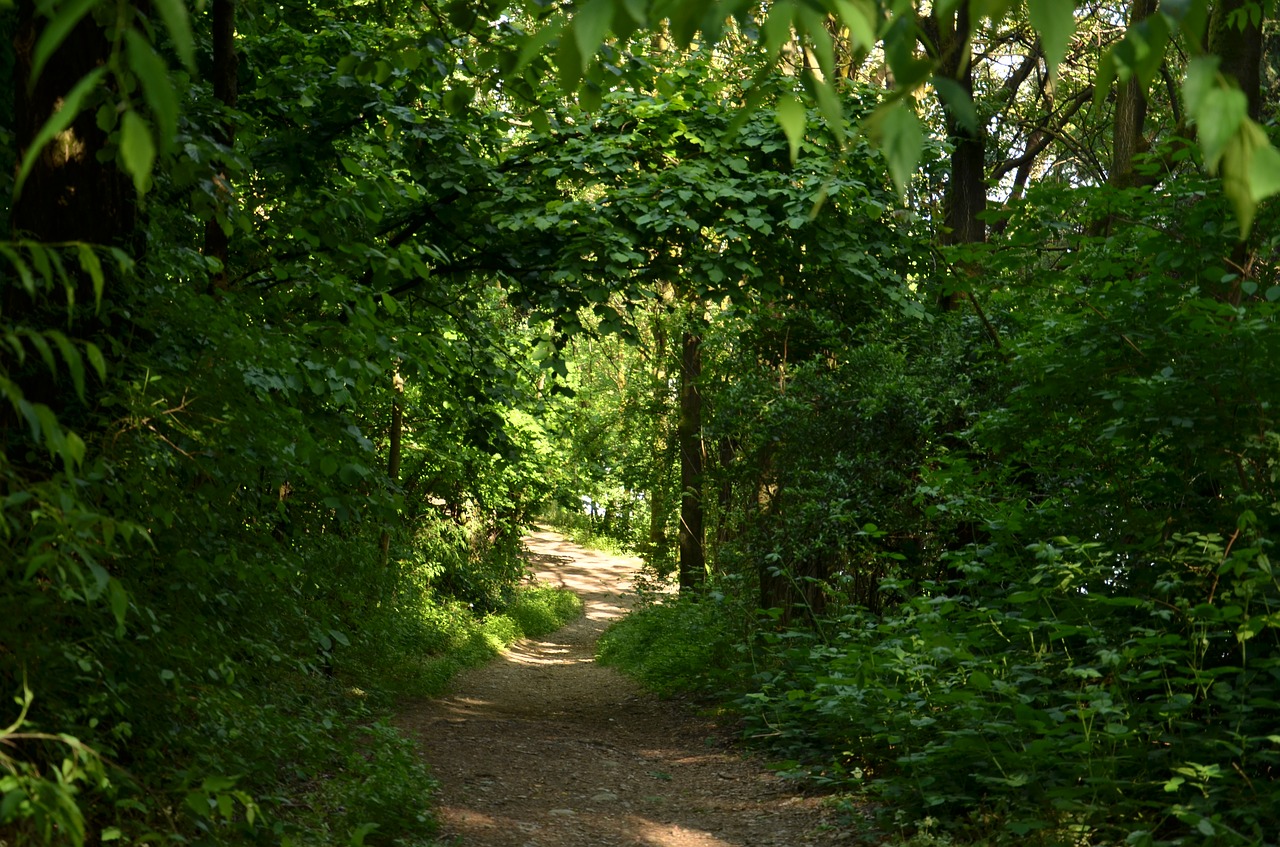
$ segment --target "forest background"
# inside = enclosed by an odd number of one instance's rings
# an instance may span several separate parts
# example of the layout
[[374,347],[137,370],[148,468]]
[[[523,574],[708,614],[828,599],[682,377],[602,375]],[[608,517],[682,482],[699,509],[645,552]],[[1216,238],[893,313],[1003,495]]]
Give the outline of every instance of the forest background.
[[1270,557],[1277,530],[1277,259],[1276,34],[1269,3],[1224,2],[684,2],[486,3],[26,0],[0,5],[0,194],[10,199],[0,251],[0,687],[0,838],[15,843],[431,843],[430,778],[384,718],[396,697],[436,692],[454,670],[522,633],[544,632],[575,613],[571,597],[524,586],[518,537],[549,506],[678,580],[680,599],[648,605],[610,635],[601,652],[661,690],[698,689],[727,701],[784,770],[849,797],[850,823],[871,842],[1274,845],[1280,811],[1280,587]]

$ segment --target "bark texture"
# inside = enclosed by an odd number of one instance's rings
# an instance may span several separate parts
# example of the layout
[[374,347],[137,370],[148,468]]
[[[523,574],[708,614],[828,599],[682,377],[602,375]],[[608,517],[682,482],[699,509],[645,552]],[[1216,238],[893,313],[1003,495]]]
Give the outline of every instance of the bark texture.
[[679,541],[679,584],[682,591],[696,588],[702,584],[705,574],[705,549],[704,510],[701,491],[704,463],[702,433],[702,399],[699,386],[701,371],[701,335],[687,330],[683,336],[678,436],[681,459],[681,499]]

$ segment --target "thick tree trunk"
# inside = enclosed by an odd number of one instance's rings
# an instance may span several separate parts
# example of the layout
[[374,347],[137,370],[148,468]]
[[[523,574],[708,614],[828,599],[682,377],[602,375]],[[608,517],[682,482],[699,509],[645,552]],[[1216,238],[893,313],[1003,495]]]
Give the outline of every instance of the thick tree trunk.
[[[213,60],[212,78],[215,98],[228,109],[235,109],[238,99],[237,75],[238,71],[238,59],[235,48],[236,0],[213,0],[212,14]],[[204,255],[217,259],[221,265],[210,280],[210,286],[213,291],[225,290],[228,285],[227,265],[229,254],[229,238],[222,223],[231,204],[229,177],[224,169],[214,176],[217,206],[214,215],[206,224]],[[229,152],[234,144],[236,127],[228,118],[221,123],[217,132],[218,140]]]
[[[1137,184],[1137,178],[1134,168],[1134,159],[1146,146],[1144,130],[1148,101],[1145,93],[1136,77],[1117,85],[1111,170],[1108,176],[1108,183],[1115,188],[1130,188]],[[1135,26],[1154,12],[1157,4],[1156,0],[1135,0],[1130,10],[1129,27]]]
[[694,589],[702,584],[705,574],[704,512],[702,498],[703,457],[702,424],[702,400],[699,385],[701,373],[701,335],[687,330],[683,336],[678,437],[681,457],[681,500],[679,540],[679,584],[682,591]]
[[[98,154],[107,147],[107,134],[98,128],[94,109],[88,109],[41,151],[11,212],[13,234],[45,242],[84,241],[104,245],[123,246],[133,234],[136,214],[135,196],[131,180],[111,160],[101,161]],[[44,17],[37,14],[33,0],[23,0],[18,5],[18,21],[14,41],[16,64],[14,71],[16,146],[24,156],[37,134],[78,81],[108,60],[111,46],[90,15],[81,20],[47,62],[33,88],[30,84],[34,47],[43,29]]]
[[[1256,0],[1221,0],[1214,8],[1209,27],[1209,52],[1220,57],[1222,73],[1236,81],[1248,99],[1248,114],[1254,121],[1261,120],[1263,101],[1261,84],[1262,80],[1263,36],[1261,25],[1255,25],[1247,11],[1250,5],[1256,5]],[[1236,25],[1242,16],[1246,23],[1243,29]]]
[[[1260,121],[1262,116],[1261,70],[1263,55],[1263,40],[1261,26],[1255,26],[1246,11],[1249,4],[1248,0],[1222,0],[1214,8],[1209,27],[1209,52],[1221,58],[1220,71],[1235,80],[1248,100],[1248,113],[1251,120]],[[1236,243],[1228,260],[1230,266],[1236,275],[1219,295],[1228,302],[1238,306],[1242,298],[1242,284],[1253,276],[1257,236]],[[1246,23],[1243,29],[1236,25],[1242,14]]]
[[[944,102],[943,106],[945,130],[953,144],[948,181],[945,191],[945,228],[941,238],[941,244],[950,245],[983,242],[986,238],[985,223],[981,216],[986,207],[985,158],[985,140],[980,126],[966,126]],[[956,11],[940,17],[935,10],[930,29],[934,35],[942,75],[954,80],[972,100],[974,85],[970,41],[972,30],[968,6],[962,3]],[[945,291],[940,298],[941,307],[950,311],[958,306],[962,295],[955,291]]]
[[[112,159],[99,156],[107,150],[109,136],[97,126],[96,110],[90,107],[40,150],[10,213],[11,236],[46,243],[81,242],[130,249],[135,235],[136,203],[133,184]],[[14,132],[20,161],[28,152],[40,131],[78,82],[110,59],[111,45],[90,14],[71,30],[32,83],[33,52],[47,22],[32,0],[23,0],[18,5],[14,39]],[[30,296],[20,285],[10,284],[0,290],[0,314],[8,326],[21,324],[36,330],[55,329],[66,333],[70,319],[75,335],[92,336],[101,326],[88,310],[67,311],[67,297],[61,290]],[[30,365],[12,374],[28,401],[45,404],[61,417],[76,406],[69,382],[50,380],[48,372],[29,360]],[[93,305],[96,296],[92,279],[71,260],[65,264],[76,305]],[[0,403],[0,431],[10,425],[11,405]],[[73,424],[85,433],[84,422],[74,420]],[[110,275],[113,264],[104,262],[104,270]]]
[[654,328],[654,370],[652,376],[653,441],[651,446],[652,468],[655,475],[651,481],[648,496],[650,511],[648,539],[650,565],[668,561],[668,539],[666,531],[669,497],[669,474],[661,469],[669,466],[667,447],[669,435],[666,429],[668,419],[667,408],[669,404],[666,361],[667,351],[667,335],[665,327],[660,324],[660,317],[655,317]]

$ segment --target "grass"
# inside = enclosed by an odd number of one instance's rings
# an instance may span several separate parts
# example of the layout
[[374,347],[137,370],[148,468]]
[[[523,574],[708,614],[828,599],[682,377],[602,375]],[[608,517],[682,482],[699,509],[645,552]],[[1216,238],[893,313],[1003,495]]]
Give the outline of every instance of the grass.
[[429,596],[421,598],[415,609],[387,610],[401,622],[395,630],[374,626],[367,630],[372,636],[354,645],[347,663],[364,688],[376,691],[392,700],[407,697],[436,696],[444,692],[452,679],[461,671],[484,664],[518,639],[549,634],[582,614],[582,600],[568,590],[545,587],[521,587],[503,611],[478,616],[466,603]]

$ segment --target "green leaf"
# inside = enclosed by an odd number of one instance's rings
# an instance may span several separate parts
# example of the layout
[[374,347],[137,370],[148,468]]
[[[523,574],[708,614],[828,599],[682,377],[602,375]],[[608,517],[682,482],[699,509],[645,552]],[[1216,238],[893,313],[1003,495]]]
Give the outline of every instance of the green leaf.
[[95,298],[95,308],[100,307],[105,284],[105,279],[99,258],[90,245],[82,243],[78,245],[78,257],[81,268],[90,278],[93,286]]
[[95,344],[91,342],[84,342],[85,356],[101,381],[106,381],[106,364],[105,359],[99,347]]
[[534,130],[545,135],[551,133],[551,127],[549,118],[545,110],[539,108],[535,108],[529,113],[528,118],[531,125]]
[[699,23],[703,14],[710,6],[699,3],[682,0],[670,5],[667,11],[670,34],[676,46],[681,50],[688,49],[699,27]]
[[227,791],[234,788],[239,777],[233,776],[208,776],[202,782],[201,789],[206,792],[214,793]]
[[1221,60],[1219,56],[1208,55],[1192,59],[1188,64],[1182,90],[1184,103],[1187,113],[1193,121],[1197,119],[1208,96],[1218,86],[1218,68]]
[[46,121],[25,153],[14,185],[14,201],[18,197],[34,163],[46,145],[58,135],[67,129],[81,110],[85,100],[95,88],[105,73],[105,67],[99,67],[82,78],[65,97],[57,111]]
[[583,75],[583,71],[586,66],[577,45],[577,36],[570,38],[564,37],[560,39],[556,55],[556,64],[559,74],[562,89],[567,92],[575,90]]
[[1164,15],[1156,13],[1129,28],[1123,40],[1115,46],[1109,55],[1115,63],[1119,79],[1124,83],[1136,76],[1143,91],[1147,90],[1164,60],[1167,45],[1171,33],[1168,20]]
[[124,635],[124,630],[129,598],[126,592],[118,579],[113,577],[108,580],[107,591],[110,608],[117,624],[117,637]]
[[1206,166],[1212,170],[1216,169],[1229,141],[1236,135],[1247,115],[1248,104],[1246,95],[1237,89],[1218,86],[1212,89],[1204,95],[1196,116],[1197,135]]
[[923,134],[919,120],[914,111],[902,100],[898,100],[882,108],[872,117],[877,126],[880,149],[888,162],[891,176],[900,196],[904,198],[911,180],[917,169],[923,146]]
[[843,110],[842,105],[833,85],[814,79],[812,85],[818,107],[827,125],[839,143],[843,143],[845,132]]
[[45,334],[52,339],[61,354],[71,376],[76,395],[83,402],[85,398],[85,384],[83,358],[70,340],[63,333],[50,331]]
[[613,0],[590,0],[573,17],[572,25],[581,63],[581,71],[585,71],[589,63],[599,49],[611,25],[614,9]]
[[793,94],[784,94],[779,99],[776,111],[776,119],[787,137],[790,149],[791,161],[794,166],[798,158],[799,147],[804,134],[806,119],[806,109],[799,99]]
[[37,351],[51,376],[56,379],[58,370],[57,372],[56,360],[53,355],[52,350],[45,338],[43,334],[36,332],[27,332],[26,337],[31,344]]
[[808,37],[808,41],[824,80],[829,81],[833,79],[835,70],[835,54],[833,41],[826,27],[827,16],[809,7],[801,6],[794,19],[798,30]]
[[120,142],[120,157],[125,171],[132,176],[135,187],[139,194],[145,194],[150,185],[151,172],[156,156],[156,152],[150,129],[146,121],[136,111],[130,110],[123,115]]
[[972,0],[970,10],[972,16],[979,19],[985,18],[990,19],[992,23],[998,23],[1013,5],[1012,0]]
[[1075,0],[1027,0],[1029,19],[1032,26],[1040,35],[1048,68],[1050,85],[1055,81],[1057,67],[1065,56],[1076,27],[1075,20]]
[[785,0],[772,4],[763,27],[766,54],[776,57],[780,50],[792,39],[792,24],[796,9],[794,4]]
[[28,264],[15,252],[0,244],[0,253],[18,274],[23,288],[29,295],[34,296],[36,291],[35,278]]
[[1202,42],[1208,17],[1209,4],[1207,0],[1161,0],[1159,7],[1160,12],[1168,17],[1178,25],[1178,29],[1199,49]]
[[580,87],[578,93],[578,103],[580,108],[584,111],[590,113],[595,112],[599,110],[602,102],[602,91],[599,85],[593,82],[587,82]]
[[533,35],[528,37],[522,45],[517,63],[512,71],[513,75],[518,74],[522,71],[536,58],[542,55],[550,43],[561,35],[565,22],[563,18],[558,18],[541,26]]
[[1224,145],[1221,157],[1221,172],[1224,193],[1233,204],[1242,240],[1249,235],[1258,200],[1280,189],[1280,156],[1271,146],[1265,130],[1246,116],[1239,122],[1237,131]]
[[945,106],[960,126],[974,134],[978,132],[978,116],[971,97],[957,81],[947,77],[935,75],[930,81]]
[[194,42],[188,14],[184,0],[154,0],[154,5],[164,23],[179,58],[190,72],[195,72],[196,68]]
[[867,0],[835,0],[834,4],[839,13],[841,22],[849,30],[850,38],[857,49],[870,51],[876,44],[876,24],[877,16],[874,6]]
[[1248,181],[1251,198],[1256,204],[1280,191],[1280,152],[1268,142],[1265,146],[1255,149],[1248,167]]
[[28,83],[29,90],[33,90],[45,64],[85,15],[97,4],[98,0],[77,0],[54,12],[50,12],[51,17],[41,32],[32,53],[32,66]]
[[147,103],[150,107],[157,123],[161,145],[165,150],[171,145],[177,133],[179,109],[178,99],[165,65],[149,43],[135,29],[126,32],[127,53],[130,67],[139,80]]

